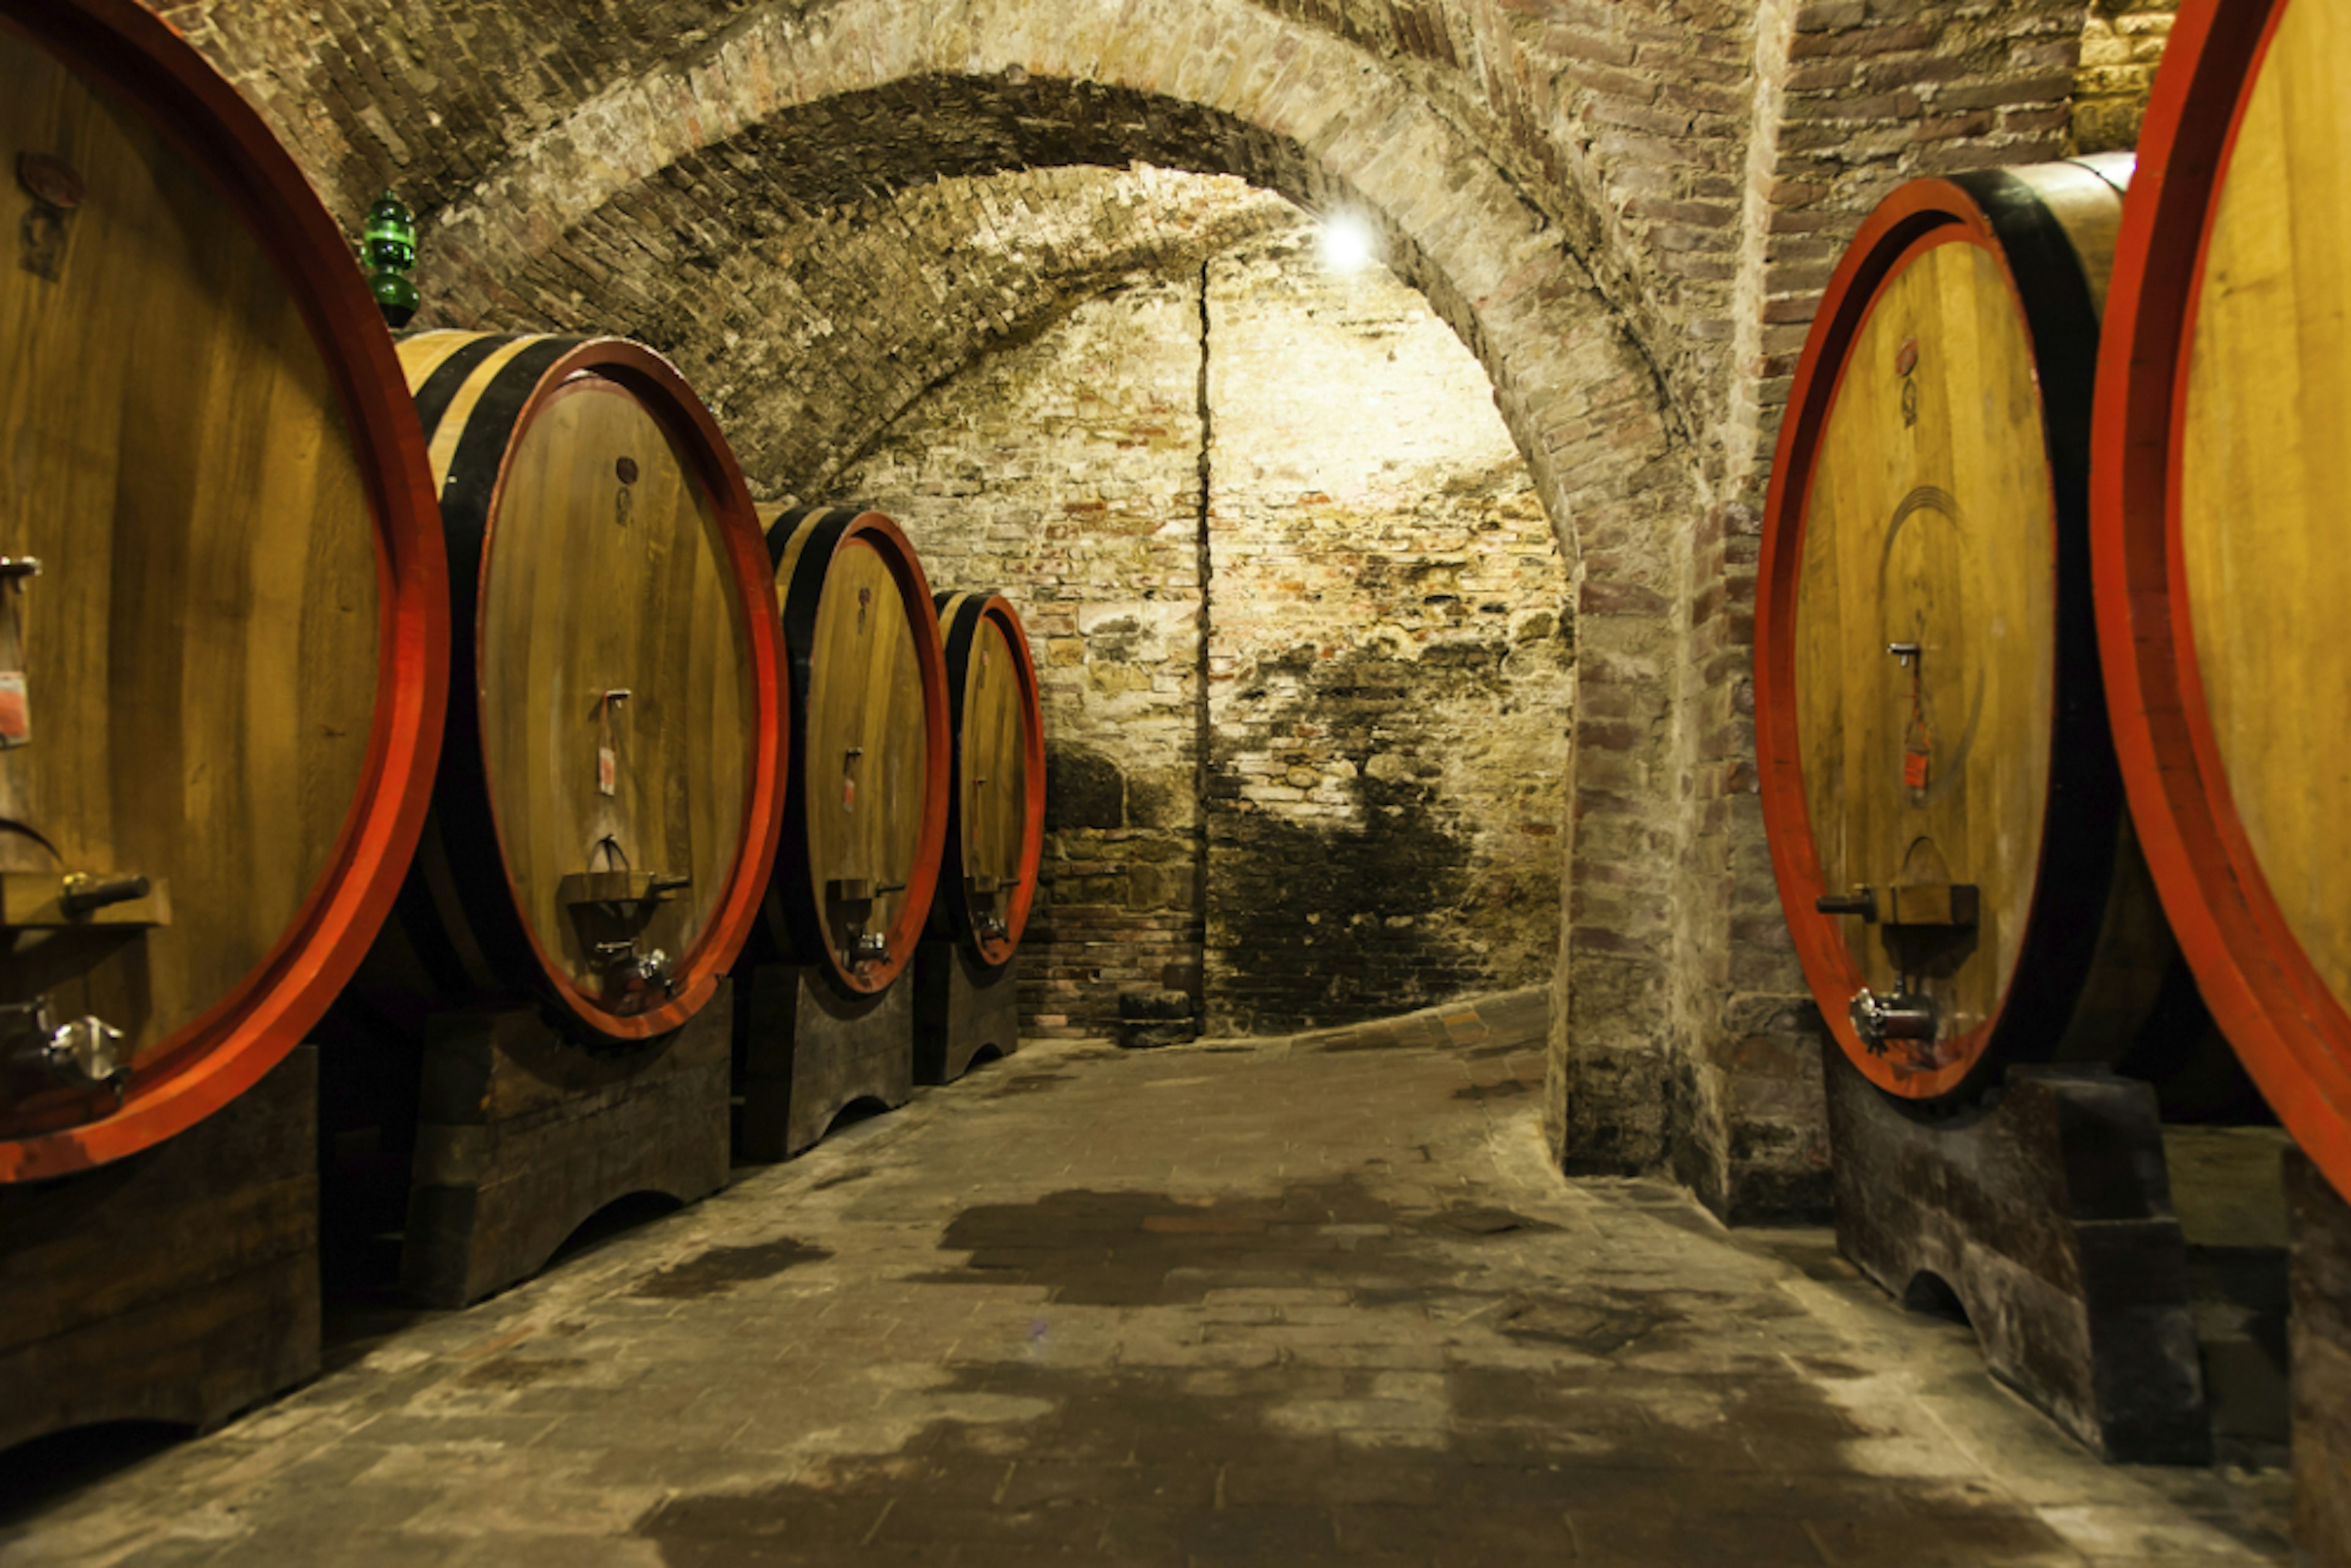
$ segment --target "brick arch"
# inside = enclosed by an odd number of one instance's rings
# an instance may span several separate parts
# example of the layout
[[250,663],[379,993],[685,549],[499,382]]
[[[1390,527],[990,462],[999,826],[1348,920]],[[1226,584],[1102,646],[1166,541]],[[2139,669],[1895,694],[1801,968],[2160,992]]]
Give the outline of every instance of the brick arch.
[[[1580,523],[1608,485],[1667,459],[1683,442],[1680,416],[1656,388],[1641,333],[1565,244],[1558,227],[1523,198],[1471,141],[1355,48],[1233,0],[1187,5],[1185,26],[1139,26],[1116,0],[927,5],[921,0],[847,0],[802,18],[763,10],[689,62],[669,64],[590,99],[440,212],[430,239],[441,292],[485,310],[498,301],[501,281],[559,254],[566,230],[681,169],[725,171],[742,157],[805,163],[804,205],[830,204],[884,183],[1054,162],[1155,162],[1204,172],[1238,174],[1315,208],[1355,207],[1387,230],[1392,265],[1417,285],[1489,369],[1504,412],[1573,554],[1592,531]],[[766,186],[765,175],[736,171],[726,177]],[[1623,557],[1604,563],[1613,578],[1635,564]]]
[[[560,262],[568,232],[663,182],[701,183],[718,203],[762,183],[768,162],[871,167],[887,181],[893,147],[914,159],[913,179],[936,176],[937,142],[966,141],[1008,168],[1046,156],[1108,161],[1149,156],[1201,172],[1238,173],[1315,208],[1353,207],[1384,229],[1391,266],[1421,289],[1482,362],[1577,578],[1579,661],[1565,944],[1560,1025],[1548,1113],[1557,1136],[1572,1082],[1587,1122],[1657,1123],[1656,1051],[1677,1030],[1667,1002],[1678,935],[1669,909],[1683,809],[1675,705],[1691,539],[1699,511],[1690,441],[1635,323],[1573,251],[1566,235],[1430,103],[1353,47],[1236,0],[1194,0],[1160,16],[1121,0],[847,0],[801,17],[758,11],[690,60],[669,64],[589,99],[440,212],[429,237],[440,294],[459,308],[497,309],[502,279]],[[922,135],[926,112],[941,105],[989,107],[993,130],[976,134]],[[747,157],[766,126],[807,133],[772,158]]]
[[[778,180],[735,214],[712,210],[683,182],[661,182],[566,232],[563,245],[523,272],[500,277],[500,300],[486,312],[430,297],[419,325],[503,331],[559,331],[588,326],[649,342],[674,361],[721,422],[755,492],[764,498],[834,497],[841,474],[934,391],[993,354],[1031,340],[1090,300],[1140,280],[1195,279],[1213,256],[1299,222],[1295,205],[1239,181],[1142,168],[1052,168],[937,180],[883,197],[847,198],[793,217],[780,235],[766,233],[794,183]],[[918,312],[891,308],[908,298],[924,301]]]

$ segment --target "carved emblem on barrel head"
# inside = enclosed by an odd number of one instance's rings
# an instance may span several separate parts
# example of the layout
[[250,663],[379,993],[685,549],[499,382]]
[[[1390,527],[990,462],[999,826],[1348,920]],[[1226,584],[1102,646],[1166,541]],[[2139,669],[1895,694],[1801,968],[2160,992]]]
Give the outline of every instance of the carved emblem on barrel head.
[[49,283],[61,280],[67,250],[68,215],[81,204],[86,195],[86,184],[78,172],[61,159],[28,152],[20,154],[16,163],[19,184],[34,199],[20,225],[20,267]]

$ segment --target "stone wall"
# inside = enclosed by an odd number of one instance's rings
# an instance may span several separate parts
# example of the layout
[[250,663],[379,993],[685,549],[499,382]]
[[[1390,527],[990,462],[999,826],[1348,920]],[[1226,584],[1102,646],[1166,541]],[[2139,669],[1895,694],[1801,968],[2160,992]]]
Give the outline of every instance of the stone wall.
[[1378,1016],[1479,990],[1541,983],[1555,962],[1570,677],[1565,569],[1479,367],[1419,297],[1375,267],[1343,277],[1323,271],[1303,226],[1177,280],[1142,277],[936,390],[841,479],[841,492],[893,512],[917,540],[936,585],[1002,584],[1024,608],[1046,692],[1052,795],[1039,912],[1024,960],[1024,1007],[1040,1034],[1106,1033],[1121,990],[1173,983],[1203,987],[1211,1029],[1251,1033]]
[[2072,132],[2076,150],[2085,153],[2135,149],[2156,73],[2177,11],[2179,0],[2095,0],[2086,19],[2073,106]]
[[1212,630],[1207,956],[1212,1030],[1266,1033],[1400,1012],[1477,990],[1543,983],[1555,958],[1570,676],[1565,576],[1549,527],[1478,366],[1419,297],[1375,267],[1345,274],[1321,266],[1304,233],[1212,263],[1208,293]]

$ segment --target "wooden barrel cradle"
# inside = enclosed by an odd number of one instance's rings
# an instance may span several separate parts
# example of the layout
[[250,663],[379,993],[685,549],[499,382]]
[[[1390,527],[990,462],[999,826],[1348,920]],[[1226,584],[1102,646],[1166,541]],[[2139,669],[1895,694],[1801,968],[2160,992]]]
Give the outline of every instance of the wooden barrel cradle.
[[52,1176],[122,1157],[184,1130],[252,1086],[305,1037],[359,964],[391,906],[420,832],[446,693],[446,569],[423,444],[388,337],[343,236],[257,116],[166,26],[129,0],[0,0],[0,124],[6,160],[0,225],[15,253],[0,269],[1,423],[11,441],[0,480],[0,1182]]
[[768,930],[778,956],[817,967],[852,997],[887,990],[912,958],[931,909],[948,829],[951,749],[946,664],[932,593],[916,554],[898,525],[879,512],[800,507],[775,515],[767,535],[790,668],[793,764],[784,839],[769,895]]
[[1833,279],[1800,365],[1769,498],[1758,612],[1757,698],[1762,800],[1780,894],[1810,986],[1846,1055],[1880,1088],[1907,1102],[1958,1103],[2015,1061],[2114,1058],[2131,1043],[2164,996],[2174,956],[2131,839],[2100,697],[2086,552],[2086,449],[2099,316],[2128,157],[1974,173],[1902,185],[1868,218]]
[[2093,538],[2101,649],[2122,773],[2166,911],[2215,1016],[2284,1124],[2341,1191],[2351,1192],[2351,822],[2343,807],[2351,795],[2351,646],[2342,633],[2351,581],[2339,508],[2351,485],[2351,104],[2340,79],[2351,58],[2351,9],[2336,0],[2203,0],[2182,7],[2151,102],[2143,141],[2144,176],[2120,233],[2094,442]]
[[444,1001],[536,998],[568,1037],[590,1046],[643,1041],[678,1029],[709,1000],[756,924],[781,821],[786,727],[767,558],[739,469],[709,414],[671,365],[649,350],[625,340],[428,332],[403,339],[399,351],[425,427],[447,535],[458,626],[449,732],[423,852],[399,906],[398,942]]
[[1019,946],[1035,896],[1041,852],[1045,796],[1044,736],[1038,683],[1023,625],[1014,607],[998,594],[941,593],[935,598],[946,657],[953,758],[953,782],[941,885],[933,908],[933,928],[966,946],[991,968],[1008,963]]

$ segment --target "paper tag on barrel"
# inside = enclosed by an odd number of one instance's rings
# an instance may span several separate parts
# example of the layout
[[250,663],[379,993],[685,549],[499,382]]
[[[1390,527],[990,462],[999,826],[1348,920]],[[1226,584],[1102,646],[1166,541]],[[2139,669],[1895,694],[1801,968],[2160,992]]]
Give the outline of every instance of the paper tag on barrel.
[[0,672],[0,749],[28,745],[30,738],[29,710],[26,677],[22,671]]

